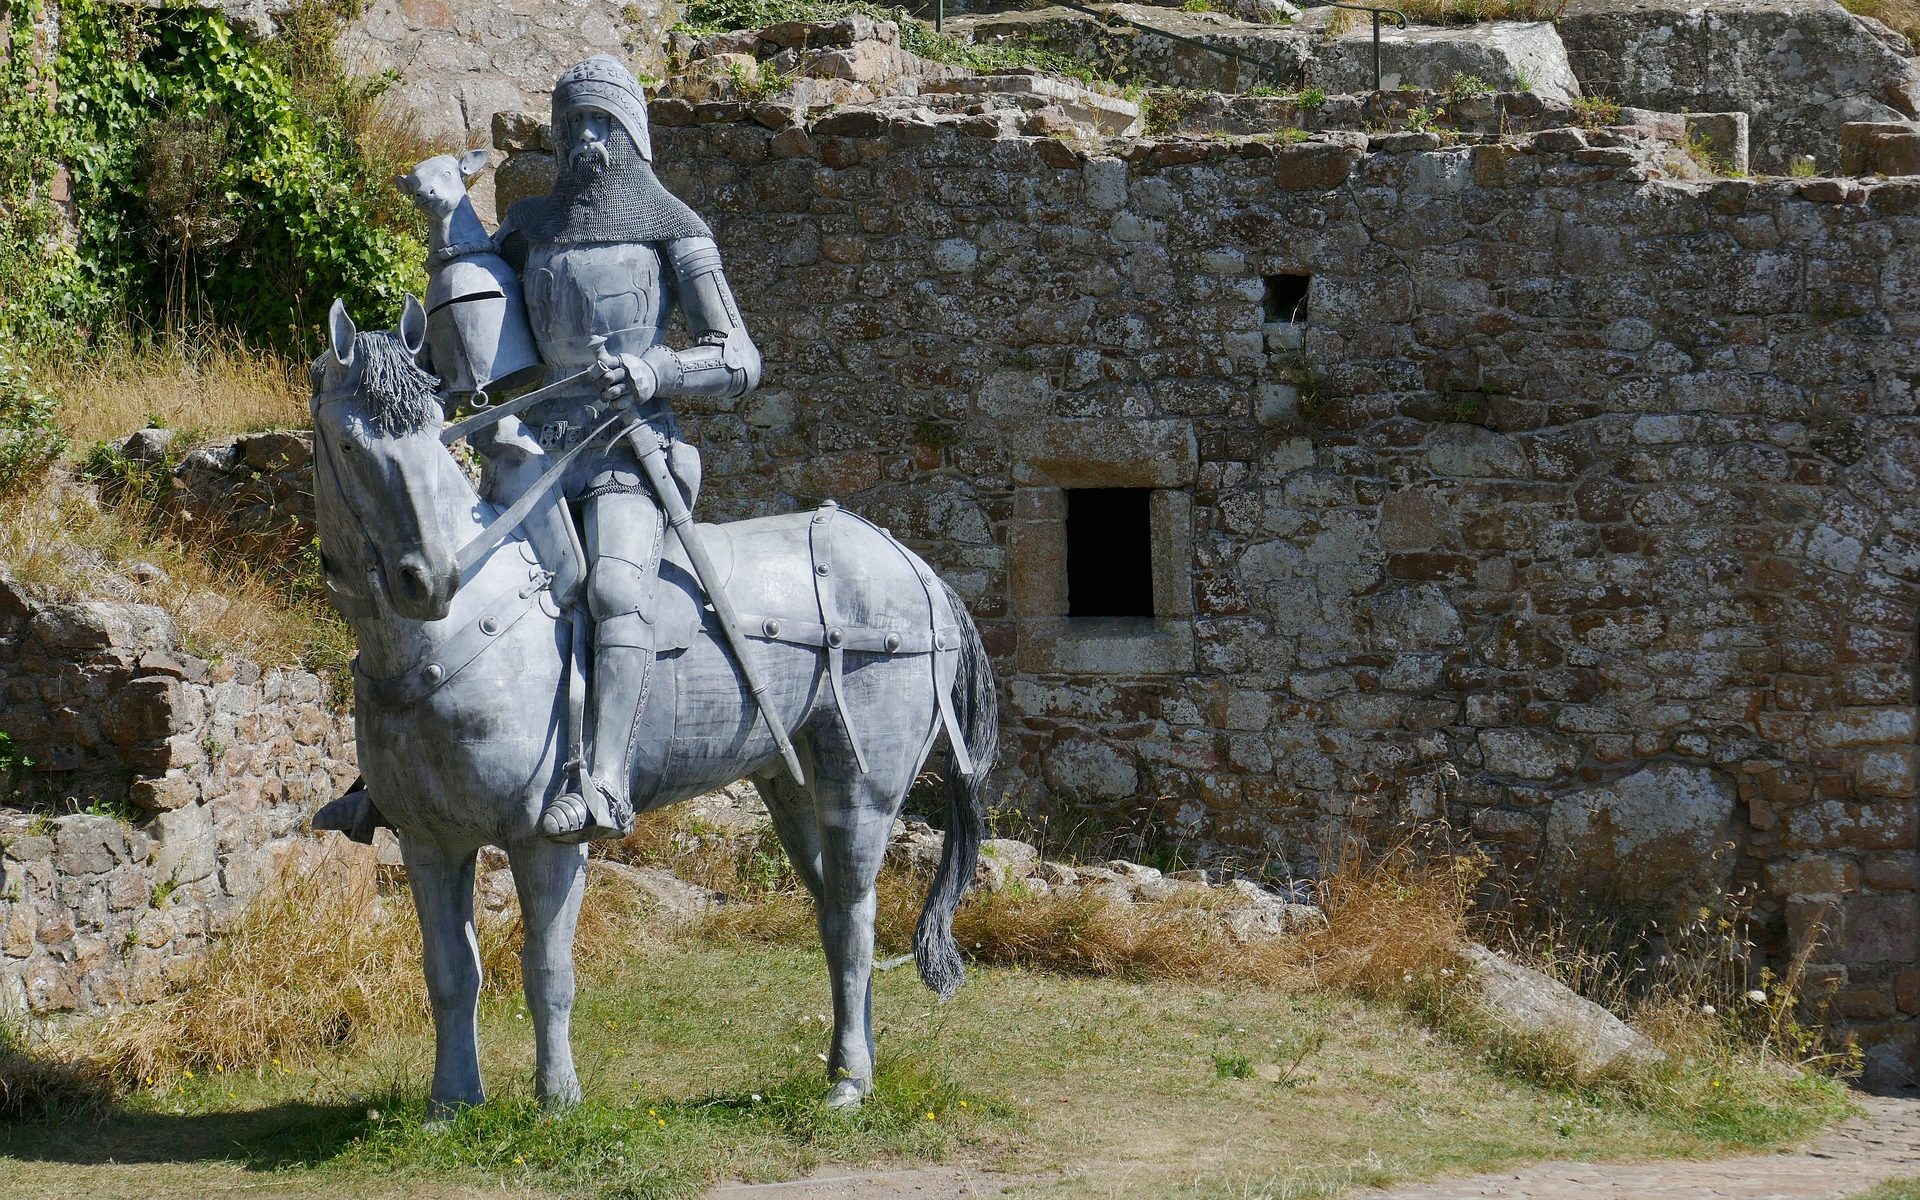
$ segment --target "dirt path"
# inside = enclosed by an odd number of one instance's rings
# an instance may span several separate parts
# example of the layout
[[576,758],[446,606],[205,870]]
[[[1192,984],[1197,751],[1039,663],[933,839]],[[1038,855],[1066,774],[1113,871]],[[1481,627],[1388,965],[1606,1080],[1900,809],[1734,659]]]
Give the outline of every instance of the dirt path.
[[1358,1193],[1353,1200],[1839,1200],[1866,1190],[1888,1179],[1920,1176],[1920,1099],[1865,1097],[1862,1102],[1868,1114],[1827,1133],[1801,1151],[1700,1162],[1665,1162],[1609,1166],[1555,1162],[1538,1164],[1492,1175],[1440,1180],[1391,1190]]
[[[1836,1129],[1799,1151],[1710,1161],[1669,1161],[1622,1166],[1548,1162],[1477,1177],[1444,1179],[1388,1190],[1350,1192],[1346,1200],[1843,1200],[1889,1179],[1920,1177],[1920,1099],[1867,1097],[1861,1100],[1867,1114]],[[707,1200],[974,1200],[1003,1195],[1005,1189],[1027,1181],[951,1167],[919,1169],[826,1169],[811,1178],[782,1183],[721,1185],[708,1193]]]

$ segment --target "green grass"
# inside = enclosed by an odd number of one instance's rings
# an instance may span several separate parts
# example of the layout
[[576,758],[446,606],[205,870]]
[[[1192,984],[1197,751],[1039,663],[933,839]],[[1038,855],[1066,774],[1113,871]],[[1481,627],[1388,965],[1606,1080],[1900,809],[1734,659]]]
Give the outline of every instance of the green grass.
[[1890,1180],[1867,1192],[1855,1196],[1850,1200],[1920,1200],[1920,1177],[1910,1179]]
[[586,981],[575,1015],[575,1043],[588,1102],[552,1118],[530,1100],[531,1036],[518,998],[490,993],[483,1003],[482,1036],[493,1101],[440,1128],[423,1127],[431,1038],[423,1022],[306,1069],[263,1063],[251,1070],[159,1077],[103,1117],[0,1127],[0,1172],[11,1198],[195,1196],[235,1189],[272,1197],[554,1194],[589,1197],[689,1197],[715,1178],[790,1179],[825,1163],[958,1161],[1035,1178],[1030,1195],[1068,1198],[1121,1195],[1209,1198],[1258,1194],[1325,1195],[1340,1188],[1552,1157],[1597,1160],[1709,1155],[1789,1139],[1834,1113],[1831,1097],[1724,1113],[1626,1103],[1600,1089],[1542,1089],[1392,1007],[1334,993],[1133,982],[981,968],[954,1002],[936,1007],[907,969],[880,975],[876,1007],[881,1068],[874,1099],[850,1120],[821,1109],[828,998],[818,948],[690,939],[643,945]]

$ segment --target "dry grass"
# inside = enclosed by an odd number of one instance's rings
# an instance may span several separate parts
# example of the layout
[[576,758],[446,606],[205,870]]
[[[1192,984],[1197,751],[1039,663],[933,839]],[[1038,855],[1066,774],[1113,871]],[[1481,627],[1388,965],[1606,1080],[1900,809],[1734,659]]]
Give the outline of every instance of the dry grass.
[[69,468],[56,467],[35,483],[0,499],[0,562],[20,582],[52,600],[106,599],[155,604],[167,610],[179,625],[187,651],[205,656],[237,655],[267,666],[295,666],[327,672],[343,688],[352,648],[351,632],[299,572],[300,564],[253,563],[177,533],[174,526],[136,494],[106,503],[94,486],[77,480]]
[[379,895],[372,855],[334,839],[325,849],[288,857],[281,872],[194,966],[191,976],[165,998],[115,1017],[98,1031],[94,1053],[116,1079],[132,1085],[171,1071],[225,1072],[268,1062],[304,1062],[365,1037],[370,1030],[390,1027],[425,1016],[427,1009],[414,916],[404,897]]
[[227,433],[306,425],[308,418],[304,368],[268,352],[252,349],[230,336],[211,335],[201,338],[172,337],[142,345],[128,345],[77,359],[48,358],[31,364],[41,387],[59,399],[58,423],[75,442],[83,444],[120,439],[135,430],[152,425]]
[[1841,0],[1845,7],[1853,13],[1878,19],[1910,39],[1920,38],[1920,0]]
[[[278,873],[176,989],[160,1000],[116,1016],[92,1032],[86,1055],[120,1083],[132,1086],[181,1071],[226,1072],[268,1064],[312,1063],[324,1055],[424,1021],[430,1014],[421,967],[421,942],[415,914],[406,890],[383,887],[371,851],[335,838],[303,846],[283,860]],[[594,879],[576,934],[576,957],[586,968],[627,954],[643,934],[642,901],[629,890]],[[519,992],[522,925],[511,906],[504,915],[476,921],[485,990],[501,995]]]
[[[1229,892],[1194,893],[1157,903],[1120,904],[1088,888],[1071,893],[1029,891],[1016,884],[991,893],[972,892],[955,915],[955,938],[971,961],[1037,970],[1138,980],[1173,980],[1283,988],[1330,987],[1388,999],[1405,996],[1413,979],[1452,962],[1466,936],[1472,889],[1481,869],[1472,859],[1423,855],[1408,841],[1383,854],[1350,853],[1318,887],[1327,925],[1292,937],[1244,940],[1227,930],[1223,917],[1240,900]],[[753,902],[726,906],[706,916],[699,927],[704,936],[781,944],[811,938],[815,926],[811,901],[794,884],[758,885],[733,874],[723,853],[710,848],[697,864],[703,885]],[[907,951],[929,881],[890,867],[879,880],[878,939],[884,953]],[[671,818],[657,813],[651,828],[628,843],[626,857],[678,870],[690,865],[686,839],[675,840]]]
[[0,1022],[0,1123],[57,1120],[65,1116],[92,1114],[102,1109],[114,1093],[111,1078],[98,1062],[61,1046],[36,1044],[24,1031]]

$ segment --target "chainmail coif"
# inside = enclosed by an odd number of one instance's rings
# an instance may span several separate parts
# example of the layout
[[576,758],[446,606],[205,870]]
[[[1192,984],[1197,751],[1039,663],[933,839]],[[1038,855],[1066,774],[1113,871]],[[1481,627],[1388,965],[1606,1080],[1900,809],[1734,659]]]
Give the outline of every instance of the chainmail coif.
[[510,208],[506,225],[532,242],[555,244],[666,242],[682,238],[711,238],[711,232],[703,220],[662,185],[624,128],[616,124],[608,132],[609,165],[597,175],[572,162],[564,147],[556,147],[556,181],[550,194],[521,200]]

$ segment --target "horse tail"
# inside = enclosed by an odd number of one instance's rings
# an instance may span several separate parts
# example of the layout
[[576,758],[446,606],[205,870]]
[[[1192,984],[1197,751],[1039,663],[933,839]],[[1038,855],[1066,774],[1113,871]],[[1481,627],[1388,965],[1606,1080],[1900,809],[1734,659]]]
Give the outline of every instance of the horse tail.
[[985,783],[998,750],[999,731],[997,695],[990,660],[977,628],[959,597],[942,581],[942,587],[960,630],[960,660],[952,696],[955,716],[975,770],[963,777],[951,757],[946,770],[948,821],[942,856],[915,932],[914,955],[921,978],[942,1000],[952,997],[964,980],[965,968],[951,930],[954,912],[974,876],[985,827]]

